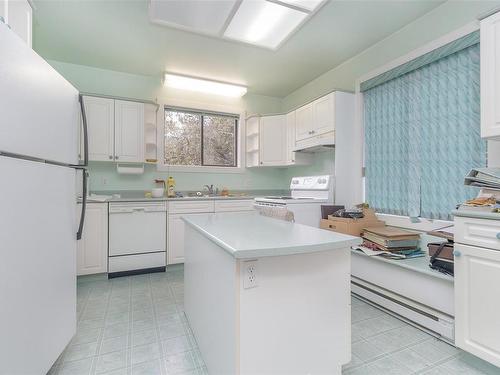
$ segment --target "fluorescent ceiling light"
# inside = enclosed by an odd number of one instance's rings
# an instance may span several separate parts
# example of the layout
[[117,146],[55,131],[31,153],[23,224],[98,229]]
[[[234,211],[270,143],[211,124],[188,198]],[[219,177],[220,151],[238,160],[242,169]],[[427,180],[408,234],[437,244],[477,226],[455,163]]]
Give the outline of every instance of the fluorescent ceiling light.
[[292,5],[306,10],[311,11],[315,10],[324,0],[279,0],[280,2]]
[[165,73],[164,78],[164,85],[173,88],[186,90],[231,97],[240,97],[246,94],[247,88],[243,86],[196,78],[168,73]]
[[308,13],[300,11],[280,5],[276,3],[265,1],[243,0],[224,33],[225,37],[242,41],[274,49],[308,16]]

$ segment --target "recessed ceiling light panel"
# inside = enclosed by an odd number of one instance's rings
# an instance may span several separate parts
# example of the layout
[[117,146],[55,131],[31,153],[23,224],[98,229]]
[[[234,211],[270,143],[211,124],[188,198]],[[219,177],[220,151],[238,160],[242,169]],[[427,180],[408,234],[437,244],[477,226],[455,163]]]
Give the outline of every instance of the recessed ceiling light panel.
[[224,37],[274,49],[278,47],[281,42],[304,21],[308,14],[304,12],[271,2],[265,1],[243,0],[224,33]]
[[218,35],[222,30],[236,2],[236,0],[160,0],[150,0],[149,10],[151,22],[155,23],[212,35]]
[[280,2],[288,4],[310,11],[314,11],[320,4],[324,2],[324,0],[279,0]]
[[169,73],[165,73],[164,78],[164,86],[185,90],[194,91],[210,94],[232,97],[240,97],[246,94],[247,88],[243,86],[209,80],[174,74]]

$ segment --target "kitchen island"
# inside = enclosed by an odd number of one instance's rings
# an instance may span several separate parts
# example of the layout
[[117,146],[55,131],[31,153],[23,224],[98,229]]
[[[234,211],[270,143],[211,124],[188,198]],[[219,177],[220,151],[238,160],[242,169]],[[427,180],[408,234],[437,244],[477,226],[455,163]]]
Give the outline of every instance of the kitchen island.
[[350,247],[361,242],[359,238],[261,216],[256,213],[224,213],[185,217],[185,311],[209,373],[218,375],[251,374],[340,374],[342,365],[349,362],[351,357],[350,330]]

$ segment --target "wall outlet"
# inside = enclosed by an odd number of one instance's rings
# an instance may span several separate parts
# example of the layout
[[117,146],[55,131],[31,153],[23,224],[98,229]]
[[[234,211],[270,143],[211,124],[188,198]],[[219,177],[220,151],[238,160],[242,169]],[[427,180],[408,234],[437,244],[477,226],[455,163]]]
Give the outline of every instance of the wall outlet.
[[243,284],[243,288],[246,289],[253,288],[258,286],[257,267],[257,260],[253,260],[251,261],[247,261],[243,262],[244,277]]

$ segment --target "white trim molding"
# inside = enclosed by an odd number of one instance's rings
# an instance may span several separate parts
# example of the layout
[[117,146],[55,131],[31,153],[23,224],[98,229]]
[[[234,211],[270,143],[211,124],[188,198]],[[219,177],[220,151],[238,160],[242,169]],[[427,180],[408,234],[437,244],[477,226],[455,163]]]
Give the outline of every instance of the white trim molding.
[[[159,172],[186,173],[245,173],[245,154],[244,150],[245,144],[244,140],[245,128],[245,123],[246,113],[241,111],[241,109],[217,105],[208,105],[204,103],[173,100],[164,100],[159,103],[159,109],[157,112],[157,145],[158,161],[156,165]],[[174,166],[163,164],[164,156],[164,107],[176,107],[201,111],[221,112],[222,113],[239,115],[237,133],[237,167],[192,166]]]

